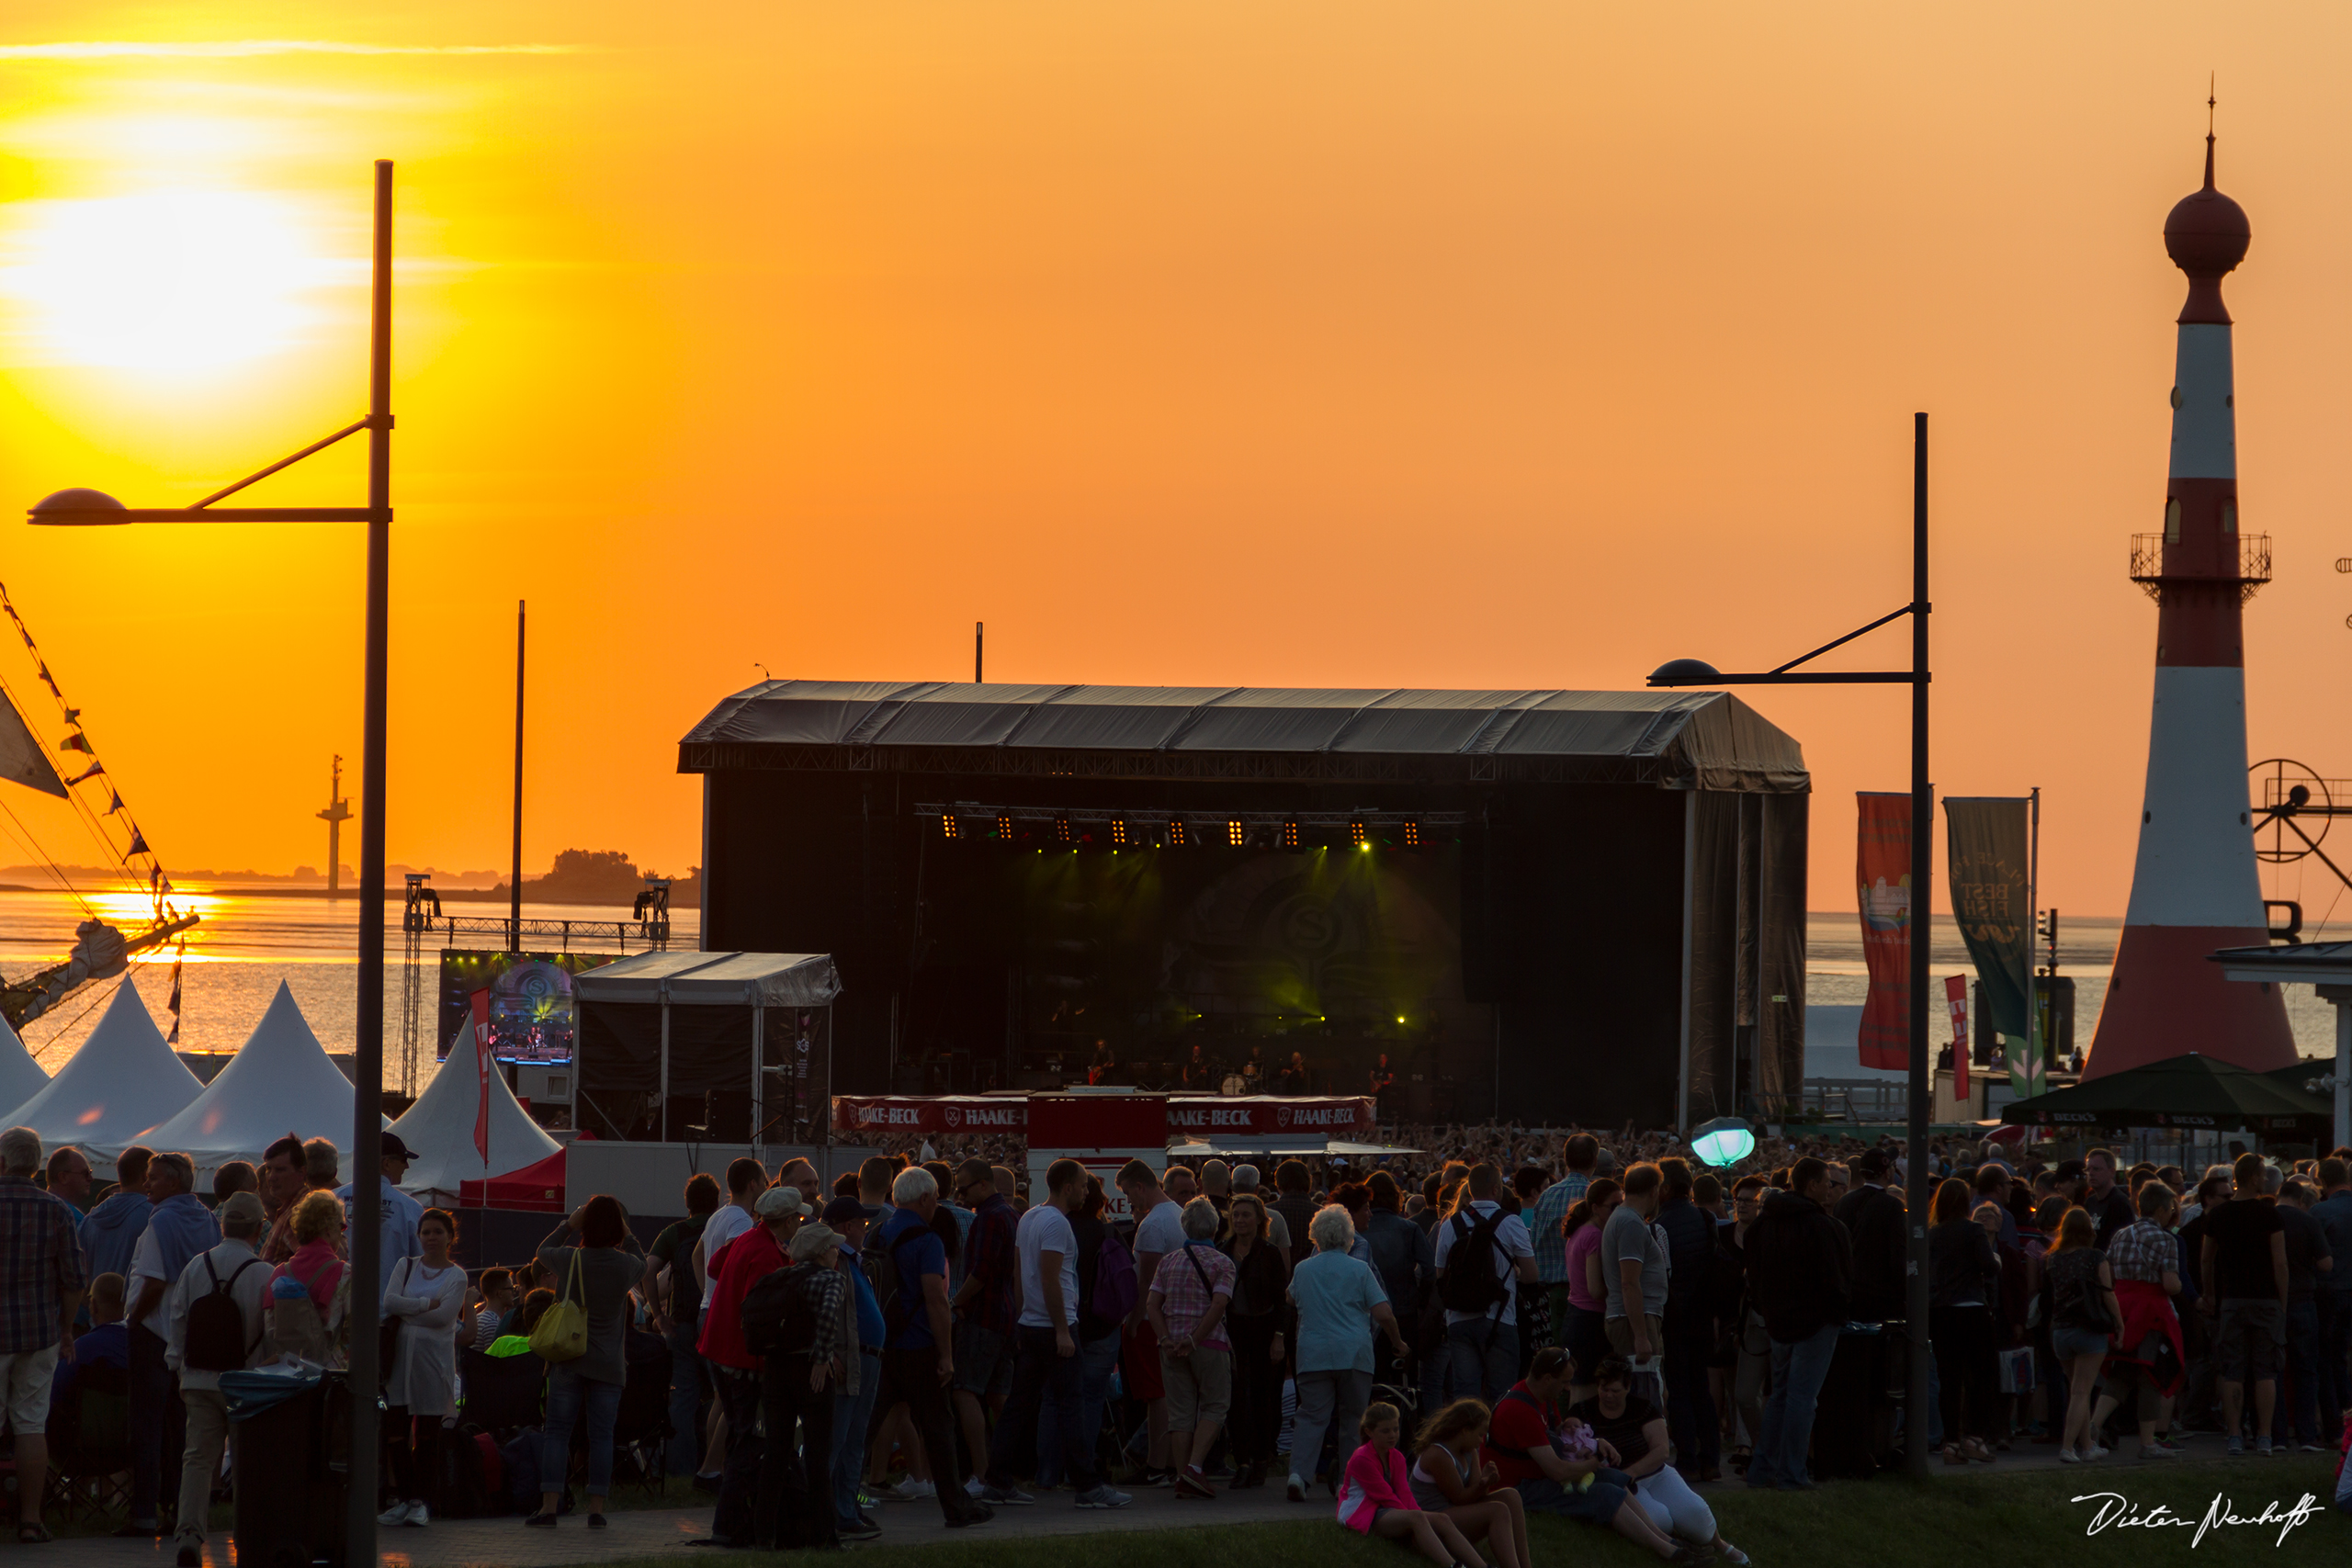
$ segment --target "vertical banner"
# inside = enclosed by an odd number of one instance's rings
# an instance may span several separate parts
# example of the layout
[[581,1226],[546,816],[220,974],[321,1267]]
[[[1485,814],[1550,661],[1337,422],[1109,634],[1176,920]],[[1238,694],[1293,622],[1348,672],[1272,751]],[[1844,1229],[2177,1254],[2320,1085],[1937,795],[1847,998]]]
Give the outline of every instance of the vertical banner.
[[1970,1095],[1970,1044],[1968,1028],[1967,980],[1964,976],[1950,976],[1944,981],[1947,1003],[1952,1027],[1953,1075],[1955,1100],[1965,1101]]
[[1992,1027],[2002,1034],[2013,1089],[2020,1097],[2039,1092],[2042,1074],[2031,1017],[2031,942],[2028,908],[2030,802],[2027,797],[1967,797],[1946,800],[1951,908],[1977,973],[1981,1005]]
[[1865,1068],[1901,1071],[1909,1066],[1909,972],[1913,919],[1911,878],[1911,797],[1908,794],[1858,793],[1858,898],[1869,985],[1858,1037],[1860,1063]]

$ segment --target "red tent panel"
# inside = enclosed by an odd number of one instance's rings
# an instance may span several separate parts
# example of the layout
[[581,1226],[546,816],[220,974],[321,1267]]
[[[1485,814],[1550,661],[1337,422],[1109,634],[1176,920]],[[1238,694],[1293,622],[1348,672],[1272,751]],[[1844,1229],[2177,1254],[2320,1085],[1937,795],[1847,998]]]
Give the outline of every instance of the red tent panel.
[[504,1175],[483,1180],[465,1180],[460,1183],[460,1207],[560,1213],[566,1212],[566,1152],[560,1149],[537,1162]]

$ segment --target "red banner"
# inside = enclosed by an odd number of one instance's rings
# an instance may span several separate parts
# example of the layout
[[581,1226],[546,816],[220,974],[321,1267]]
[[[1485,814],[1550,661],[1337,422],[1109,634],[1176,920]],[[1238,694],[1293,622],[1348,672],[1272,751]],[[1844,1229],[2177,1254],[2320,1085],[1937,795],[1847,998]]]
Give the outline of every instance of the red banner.
[[490,1089],[491,1076],[496,1069],[492,1055],[489,1024],[491,994],[488,988],[481,988],[471,994],[469,1029],[474,1040],[479,1097],[474,1138],[475,1145],[486,1168],[489,1164],[489,1135],[491,1103]]
[[1858,793],[1858,899],[1869,986],[1858,1037],[1860,1065],[1867,1069],[1903,1070],[1910,1065],[1909,979],[1914,895],[1911,885],[1911,798],[1909,794]]
[[1241,1097],[1171,1097],[1167,1102],[1166,1128],[1170,1135],[1192,1137],[1240,1136],[1267,1137],[1291,1135],[1351,1138],[1358,1134],[1372,1135],[1375,1125],[1374,1101],[1368,1097],[1326,1098],[1249,1096]]
[[[1168,1138],[1277,1137],[1368,1139],[1375,1131],[1374,1103],[1370,1097],[1045,1096],[1063,1116],[1048,1134],[1057,1147],[1157,1146]],[[1032,1121],[1029,1097],[1009,1096],[838,1096],[833,1100],[835,1133],[921,1135],[982,1133],[1027,1136]],[[1073,1131],[1064,1124],[1069,1113],[1102,1123]],[[1140,1132],[1131,1115],[1136,1108],[1147,1108],[1151,1126]]]
[[873,1133],[930,1135],[937,1134],[1025,1134],[1028,1121],[1026,1097],[944,1096],[837,1096],[834,1100],[834,1131],[844,1134]]

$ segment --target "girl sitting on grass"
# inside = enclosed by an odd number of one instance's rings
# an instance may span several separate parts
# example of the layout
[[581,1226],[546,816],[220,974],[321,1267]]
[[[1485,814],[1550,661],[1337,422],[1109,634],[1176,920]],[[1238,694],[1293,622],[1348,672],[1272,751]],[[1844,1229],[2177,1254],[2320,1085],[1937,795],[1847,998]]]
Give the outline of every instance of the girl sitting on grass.
[[1337,1517],[1343,1526],[1362,1533],[1410,1543],[1425,1557],[1445,1568],[1486,1568],[1484,1562],[1449,1517],[1424,1512],[1417,1503],[1408,1479],[1406,1462],[1398,1449],[1401,1418],[1396,1405],[1377,1401],[1366,1407],[1360,1424],[1361,1443],[1348,1461],[1338,1495]]
[[1432,1517],[1450,1519],[1466,1541],[1488,1540],[1501,1568],[1528,1568],[1531,1562],[1524,1506],[1516,1489],[1499,1484],[1498,1468],[1480,1457],[1490,1427],[1490,1408],[1478,1399],[1464,1398],[1445,1406],[1423,1427],[1417,1440],[1418,1454],[1408,1476],[1415,1502]]

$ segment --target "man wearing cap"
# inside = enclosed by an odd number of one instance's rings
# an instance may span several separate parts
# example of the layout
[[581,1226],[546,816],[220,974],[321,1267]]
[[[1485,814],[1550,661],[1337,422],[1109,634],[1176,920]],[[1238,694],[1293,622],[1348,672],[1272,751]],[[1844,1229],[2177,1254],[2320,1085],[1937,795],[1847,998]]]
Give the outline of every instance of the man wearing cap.
[[799,1190],[779,1183],[760,1193],[753,1205],[754,1224],[722,1249],[710,1280],[697,1349],[712,1367],[730,1438],[708,1541],[723,1546],[750,1547],[755,1542],[754,1492],[763,1456],[758,1427],[762,1401],[760,1361],[744,1345],[740,1323],[742,1301],[754,1282],[786,1265],[785,1250],[808,1213]]
[[843,1360],[858,1363],[854,1383],[846,1378],[834,1404],[831,1492],[838,1537],[844,1540],[869,1540],[881,1535],[878,1525],[857,1506],[865,1458],[865,1439],[880,1380],[880,1356],[887,1338],[887,1324],[876,1297],[858,1261],[867,1229],[882,1212],[854,1196],[831,1199],[820,1214],[820,1221],[840,1237],[834,1265],[847,1277],[853,1295],[855,1327],[855,1350],[844,1348]]
[[211,1487],[231,1428],[219,1381],[223,1368],[187,1364],[189,1307],[218,1287],[225,1290],[239,1310],[243,1323],[243,1367],[254,1367],[273,1359],[264,1343],[263,1311],[269,1293],[271,1270],[254,1251],[268,1221],[258,1195],[241,1190],[222,1202],[217,1216],[224,1239],[188,1261],[166,1294],[163,1311],[167,1366],[177,1374],[187,1414],[175,1537],[177,1568],[197,1568],[202,1558]]
[[[422,1247],[417,1230],[424,1212],[421,1202],[400,1190],[399,1184],[414,1156],[397,1134],[386,1128],[380,1138],[380,1210],[381,1217],[379,1293],[388,1286],[393,1269],[401,1259],[421,1255]],[[348,1226],[354,1192],[354,1185],[347,1183],[337,1189],[334,1194],[343,1201]]]

